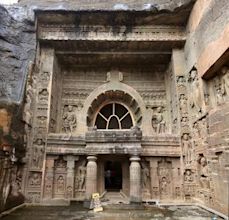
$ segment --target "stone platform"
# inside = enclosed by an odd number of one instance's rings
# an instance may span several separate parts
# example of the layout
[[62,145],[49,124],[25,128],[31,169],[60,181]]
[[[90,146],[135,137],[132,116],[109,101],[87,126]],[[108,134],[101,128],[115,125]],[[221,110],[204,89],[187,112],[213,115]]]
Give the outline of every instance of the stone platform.
[[223,219],[209,212],[197,207],[193,206],[171,206],[166,208],[160,207],[147,206],[139,205],[126,205],[122,204],[118,205],[109,205],[105,207],[103,212],[95,213],[84,208],[79,204],[75,204],[70,206],[61,206],[57,207],[51,206],[29,206],[19,209],[4,217],[0,219],[7,220],[27,220],[31,219],[36,220],[47,220],[45,219],[54,220],[52,219],[59,220],[114,220],[118,219],[127,220],[157,220],[163,219],[168,220],[203,220],[216,219],[218,220]]

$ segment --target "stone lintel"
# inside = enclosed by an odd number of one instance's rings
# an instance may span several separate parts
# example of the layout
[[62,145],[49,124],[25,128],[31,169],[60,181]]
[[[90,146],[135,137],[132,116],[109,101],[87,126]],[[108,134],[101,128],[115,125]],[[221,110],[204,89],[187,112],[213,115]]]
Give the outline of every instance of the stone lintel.
[[155,42],[168,42],[179,41],[185,43],[186,38],[185,29],[180,27],[162,26],[139,26],[131,28],[131,31],[128,30],[128,27],[124,26],[119,27],[117,32],[114,32],[114,27],[110,26],[106,27],[107,26],[81,26],[77,27],[74,25],[43,25],[39,27],[38,36],[38,40],[47,41],[60,41],[64,40],[77,41],[81,40],[92,41],[134,41],[139,42],[143,41],[148,42],[146,41]]

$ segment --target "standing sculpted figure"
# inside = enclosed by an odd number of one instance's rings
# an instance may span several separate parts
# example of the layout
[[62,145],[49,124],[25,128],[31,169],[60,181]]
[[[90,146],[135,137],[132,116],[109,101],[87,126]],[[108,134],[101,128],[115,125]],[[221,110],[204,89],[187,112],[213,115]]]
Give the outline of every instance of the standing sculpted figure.
[[185,156],[185,160],[186,164],[191,164],[192,160],[192,153],[193,155],[192,149],[192,145],[190,141],[189,135],[188,134],[184,134],[182,138],[182,141],[183,153]]
[[187,99],[184,94],[181,94],[180,97],[180,106],[181,114],[183,115],[187,114],[187,109],[188,111],[187,104]]
[[201,94],[199,86],[200,86],[199,83],[198,77],[197,70],[196,71],[195,69],[190,72],[190,76],[189,81],[191,82],[191,86],[190,91],[191,91],[190,98],[190,106],[193,108],[200,114],[202,113],[202,103]]
[[83,164],[79,166],[78,169],[78,182],[79,180],[78,185],[78,189],[80,190],[84,190],[85,188],[86,172],[86,166]]
[[157,134],[164,133],[165,133],[165,129],[166,123],[164,119],[164,117],[162,111],[162,107],[160,106],[161,107],[157,107],[156,112],[153,116],[152,122]]
[[229,71],[228,67],[223,67],[222,70],[223,75],[221,79],[221,87],[222,95],[225,96],[229,96]]
[[66,133],[68,133],[68,132],[72,133],[76,127],[76,123],[77,123],[76,117],[73,106],[71,105],[70,104],[67,108],[67,110],[63,115],[63,128]]
[[203,156],[201,156],[199,161],[200,165],[200,183],[203,188],[208,188],[210,187],[209,180],[209,172],[206,158]]
[[145,166],[142,170],[142,182],[143,188],[147,188],[147,183],[150,176],[150,174],[149,169]]

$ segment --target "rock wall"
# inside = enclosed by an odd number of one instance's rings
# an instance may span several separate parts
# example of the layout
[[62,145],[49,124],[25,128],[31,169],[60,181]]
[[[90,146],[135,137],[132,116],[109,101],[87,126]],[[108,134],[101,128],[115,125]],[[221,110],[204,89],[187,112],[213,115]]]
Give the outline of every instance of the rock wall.
[[229,81],[229,73],[228,69],[229,63],[228,51],[229,45],[229,14],[229,1],[220,0],[222,1],[214,0],[207,1],[203,0],[198,0],[194,6],[187,25],[187,38],[184,50],[186,62],[186,79],[188,83],[189,95],[188,99],[189,109],[189,118],[192,137],[192,146],[194,147],[196,164],[193,168],[196,174],[196,178],[194,180],[196,187],[194,198],[199,204],[203,204],[223,213],[228,216],[228,203],[229,176],[228,143],[229,129],[228,117],[229,91],[228,87]]
[[225,0],[198,0],[194,6],[187,24],[187,38],[185,48],[185,55],[187,63],[187,71],[190,71],[195,64],[200,76],[207,75],[203,77],[206,78],[210,68],[227,50],[229,46],[229,40],[228,42],[229,32],[229,1]]
[[[28,20],[25,11],[21,8],[9,8],[9,10],[0,5],[0,87],[0,171],[0,211],[10,208],[23,202],[24,198],[21,192],[21,188],[23,167],[23,157],[25,156],[24,137],[24,124],[22,121],[22,113],[24,93],[24,89],[29,68],[32,68],[32,63],[34,59],[36,46],[34,22]],[[15,16],[14,18],[11,13]]]

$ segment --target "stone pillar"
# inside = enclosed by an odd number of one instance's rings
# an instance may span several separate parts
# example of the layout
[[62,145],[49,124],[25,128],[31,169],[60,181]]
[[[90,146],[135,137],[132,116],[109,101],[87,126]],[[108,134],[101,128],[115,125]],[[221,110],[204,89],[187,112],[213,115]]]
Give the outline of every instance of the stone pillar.
[[141,171],[140,162],[139,164],[140,159],[139,156],[131,156],[130,159],[131,162],[130,167],[130,202],[141,202],[142,198],[141,197]]
[[97,162],[96,164],[97,157],[95,156],[88,156],[87,159],[88,160],[87,167],[86,184],[86,199],[90,199],[92,194],[97,192]]
[[55,157],[47,157],[46,162],[46,171],[44,184],[43,197],[43,198],[47,199],[51,199],[53,198],[54,182],[54,163]]
[[73,198],[74,196],[74,179],[75,173],[74,175],[75,169],[75,160],[79,160],[77,159],[79,158],[71,155],[67,155],[69,156],[66,156],[67,164],[67,169],[66,186],[66,197],[69,198]]
[[158,171],[157,172],[158,166],[158,159],[154,158],[151,158],[150,161],[150,170],[151,180],[154,180],[152,181],[151,182],[151,191],[152,199],[157,200],[161,199],[160,198],[159,186],[159,182]]

